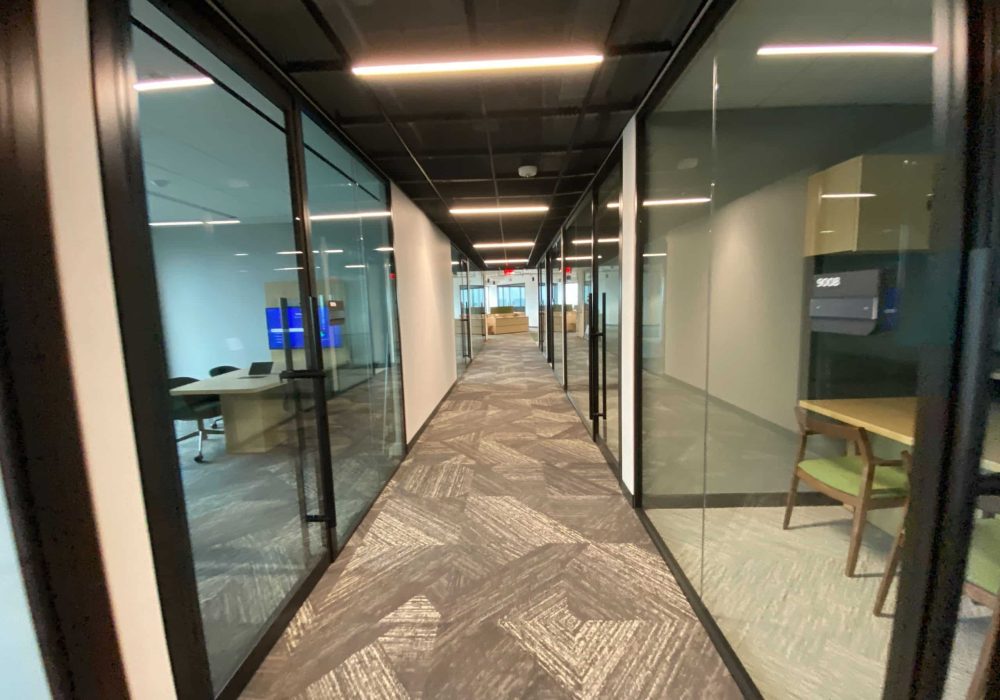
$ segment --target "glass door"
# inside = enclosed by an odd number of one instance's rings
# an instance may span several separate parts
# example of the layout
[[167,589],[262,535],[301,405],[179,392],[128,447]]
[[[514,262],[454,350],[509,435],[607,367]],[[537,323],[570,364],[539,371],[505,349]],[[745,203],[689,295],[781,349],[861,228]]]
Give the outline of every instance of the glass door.
[[317,341],[309,314],[302,229],[296,225],[289,173],[286,112],[242,81],[170,20],[144,4],[132,8],[144,23],[132,29],[137,86],[169,76],[209,78],[184,89],[138,91],[138,119],[149,227],[134,234],[150,237],[160,307],[148,310],[160,317],[169,380],[171,416],[189,540],[212,684],[217,692],[228,683],[301,586],[331,559],[321,495],[325,427],[314,387],[320,359],[312,350]]
[[347,540],[401,461],[403,445],[400,357],[397,328],[395,278],[386,188],[384,184],[310,119],[303,117],[302,125],[313,265],[309,265],[315,290],[315,317],[324,370],[323,389],[328,419],[338,549]]
[[461,376],[471,358],[471,345],[468,302],[468,260],[453,246],[452,251],[452,262],[455,343],[457,370],[457,376]]
[[547,324],[548,309],[547,306],[547,270],[546,261],[544,258],[539,263],[537,268],[538,290],[538,337],[539,349],[544,355],[546,352]]
[[549,359],[560,385],[565,385],[565,369],[563,360],[564,338],[564,308],[563,297],[564,275],[564,264],[562,252],[562,235],[560,235],[553,244],[548,253],[548,266],[550,271],[549,286],[549,307],[550,313],[549,344],[550,348]]
[[589,432],[593,430],[593,419],[591,343],[591,312],[593,305],[593,245],[592,206],[591,197],[587,196],[583,204],[572,217],[568,225],[564,245],[565,288],[562,320],[565,333],[565,355],[568,395],[585,421]]
[[594,215],[594,241],[596,277],[594,308],[595,325],[594,360],[594,412],[597,418],[596,434],[620,464],[620,338],[619,329],[621,280],[620,259],[620,205],[622,174],[620,165],[615,167],[598,189]]

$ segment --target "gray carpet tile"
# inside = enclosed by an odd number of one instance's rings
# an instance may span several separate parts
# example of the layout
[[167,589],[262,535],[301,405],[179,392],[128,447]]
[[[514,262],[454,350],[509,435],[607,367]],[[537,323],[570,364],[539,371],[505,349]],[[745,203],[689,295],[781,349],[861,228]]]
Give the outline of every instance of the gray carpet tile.
[[623,497],[611,472],[528,335],[493,337],[471,365],[345,548],[311,594],[244,692],[246,700],[271,698],[736,698],[739,692],[680,589]]

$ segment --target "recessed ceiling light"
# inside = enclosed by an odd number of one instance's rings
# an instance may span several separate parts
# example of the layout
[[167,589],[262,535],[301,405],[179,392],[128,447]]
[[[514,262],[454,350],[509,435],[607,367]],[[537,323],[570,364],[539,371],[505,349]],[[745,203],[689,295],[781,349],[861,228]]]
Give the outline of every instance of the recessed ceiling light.
[[392,252],[394,248],[387,246],[381,246],[374,249],[377,252]]
[[490,259],[484,260],[484,264],[510,264],[527,263],[529,258],[512,258],[510,259]]
[[190,226],[213,225],[228,225],[242,223],[237,219],[229,219],[225,220],[207,220],[203,221],[199,220],[172,221],[152,222],[149,225],[153,227],[175,227]]
[[919,44],[871,43],[873,44],[837,44],[815,45],[769,45],[760,47],[757,51],[758,56],[792,56],[815,55],[929,55],[938,51],[935,45]]
[[451,264],[453,266],[461,264],[458,262],[460,261],[452,261]]
[[387,211],[369,211],[365,212],[339,213],[310,215],[310,221],[346,220],[372,218],[383,218],[391,216],[391,212]]
[[402,64],[354,66],[351,73],[360,77],[381,77],[407,75],[444,74],[490,71],[535,70],[549,68],[583,67],[600,64],[603,60],[602,54],[581,54],[575,55],[491,59],[456,60],[452,61]]
[[695,197],[693,198],[654,199],[644,201],[642,205],[648,207],[663,206],[677,206],[692,205],[710,203],[712,199],[705,197]]
[[206,86],[214,84],[213,78],[205,76],[197,76],[199,77],[178,78],[137,81],[133,86],[136,91],[145,92],[180,89],[186,88]]
[[530,241],[513,241],[511,242],[498,242],[478,243],[474,244],[475,248],[489,249],[494,248],[530,248],[534,246],[534,243]]
[[821,195],[821,199],[847,199],[870,198],[878,196],[873,193],[825,193]]
[[534,205],[530,206],[489,207],[454,208],[450,209],[450,213],[454,215],[478,215],[532,213],[544,213],[548,211],[549,207],[544,205]]

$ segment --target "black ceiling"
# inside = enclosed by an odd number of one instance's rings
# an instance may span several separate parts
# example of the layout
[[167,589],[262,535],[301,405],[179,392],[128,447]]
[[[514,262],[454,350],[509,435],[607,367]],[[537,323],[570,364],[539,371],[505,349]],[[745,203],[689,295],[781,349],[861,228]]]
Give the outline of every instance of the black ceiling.
[[[698,0],[220,0],[225,10],[337,123],[455,243],[477,261],[483,260],[471,244],[489,241],[532,240],[544,245],[552,238],[606,156],[700,4]],[[606,60],[598,67],[523,74],[361,81],[348,70],[352,64],[449,60],[479,55],[555,55],[602,50]],[[490,206],[547,203],[548,214],[454,219],[447,210],[453,206]],[[537,165],[538,175],[530,180],[518,177],[517,168],[522,165]],[[527,250],[509,251],[509,257],[527,258]],[[488,251],[491,258],[502,257],[502,251]]]

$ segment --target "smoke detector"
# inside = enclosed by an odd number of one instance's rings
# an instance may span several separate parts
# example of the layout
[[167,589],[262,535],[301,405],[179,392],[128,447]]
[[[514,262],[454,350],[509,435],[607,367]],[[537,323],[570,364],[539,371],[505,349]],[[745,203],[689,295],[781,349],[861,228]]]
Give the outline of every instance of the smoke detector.
[[518,168],[518,173],[520,177],[525,178],[531,178],[536,176],[538,171],[537,166],[533,165],[523,165]]

